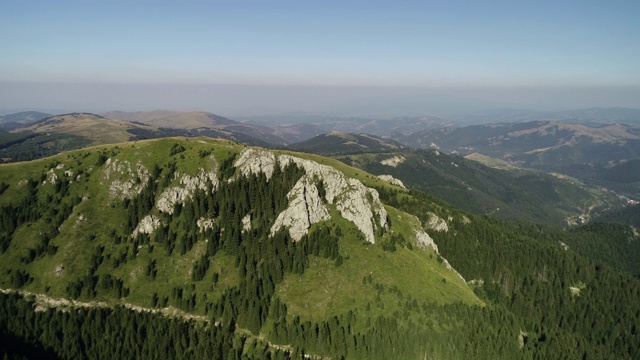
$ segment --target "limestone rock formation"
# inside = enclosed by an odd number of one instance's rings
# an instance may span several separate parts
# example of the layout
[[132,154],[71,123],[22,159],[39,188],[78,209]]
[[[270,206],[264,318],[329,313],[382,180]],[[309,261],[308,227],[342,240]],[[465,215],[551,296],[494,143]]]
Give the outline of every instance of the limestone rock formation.
[[132,198],[143,190],[146,185],[149,178],[149,171],[139,161],[135,166],[135,171],[130,161],[120,161],[117,159],[108,158],[105,164],[104,175],[103,179],[109,181],[109,194],[112,199],[117,199]]
[[438,248],[434,241],[425,231],[419,230],[415,230],[416,242],[416,243],[420,248],[425,249],[432,248],[437,254],[438,252]]
[[313,180],[306,176],[303,176],[290,191],[287,195],[289,202],[289,207],[279,214],[271,228],[271,234],[275,233],[283,226],[288,228],[291,238],[295,241],[299,241],[307,232],[310,226],[314,223],[330,219],[329,213],[320,196],[317,188]]
[[[197,189],[203,190],[207,190],[207,182],[211,181],[214,192],[219,183],[215,170],[207,172],[204,169],[200,168],[198,175],[192,176],[185,174],[180,178],[180,186],[176,186],[165,189],[157,201],[156,205],[159,210],[166,213],[173,214],[174,206],[179,203],[182,203],[191,198]],[[175,175],[179,177],[180,173]]]
[[394,156],[394,157],[387,159],[381,161],[381,164],[384,165],[393,167],[397,167],[397,166],[402,163],[407,159],[403,156]]
[[427,222],[426,227],[435,231],[441,231],[448,232],[449,230],[448,226],[445,220],[437,216],[436,214],[429,212],[428,214],[429,218]]
[[256,174],[262,172],[266,175],[267,179],[270,179],[273,173],[276,158],[274,154],[270,152],[262,150],[250,148],[245,148],[240,155],[240,156],[235,163],[235,167],[239,169],[243,175]]
[[[358,180],[345,177],[343,173],[332,167],[308,160],[288,155],[279,155],[277,160],[282,168],[292,163],[306,170],[304,174],[288,195],[289,206],[278,218],[272,228],[272,232],[284,225],[294,229],[292,234],[299,238],[307,232],[308,227],[312,224],[329,218],[327,207],[323,205],[318,192],[316,181],[321,181],[325,190],[324,200],[335,205],[341,216],[353,222],[363,234],[368,242],[375,243],[375,230],[381,228],[386,230],[388,226],[386,209],[380,200],[377,191],[367,187]],[[271,152],[255,149],[245,149],[241,154],[235,165],[243,174],[265,172],[268,178],[273,174],[273,167],[276,163],[276,156]],[[266,172],[262,169],[264,165]]]
[[215,222],[215,220],[213,219],[206,219],[202,217],[196,221],[196,225],[198,225],[198,230],[203,231],[210,229],[213,229],[213,225]]
[[131,235],[134,239],[138,234],[149,234],[153,233],[156,229],[160,227],[161,223],[160,219],[153,215],[146,215],[140,222],[134,230]]
[[[434,241],[425,231],[421,229],[415,229],[416,244],[419,248],[426,249],[430,248],[439,254],[438,248]],[[444,257],[440,257],[442,260],[442,264],[449,270],[453,272],[460,278],[465,281],[461,274],[456,271]],[[419,220],[415,216],[415,220],[419,224]],[[445,221],[438,217],[439,220]],[[446,231],[444,230],[435,230],[438,231]],[[434,213],[433,215],[437,217]]]
[[215,222],[214,219],[207,219],[203,217],[199,219],[198,219],[196,223],[200,231],[204,231],[210,229],[212,229]]
[[250,214],[245,215],[242,220],[243,226],[243,231],[247,231],[251,230],[251,218]]
[[386,175],[378,175],[378,179],[379,178],[384,181],[388,182],[394,185],[404,188],[406,188],[401,180],[399,179],[394,178],[392,175],[388,175],[384,174]]

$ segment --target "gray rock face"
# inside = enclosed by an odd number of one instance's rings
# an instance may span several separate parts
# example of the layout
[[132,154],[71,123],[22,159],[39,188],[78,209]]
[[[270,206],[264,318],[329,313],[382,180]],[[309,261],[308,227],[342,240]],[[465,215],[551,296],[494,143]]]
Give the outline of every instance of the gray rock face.
[[329,213],[326,207],[323,203],[313,179],[303,176],[295,185],[287,195],[289,202],[289,207],[279,214],[271,228],[271,234],[275,233],[283,226],[288,228],[291,237],[294,241],[298,241],[305,235],[312,224],[322,221],[330,219]]
[[[418,228],[414,229],[416,238],[416,244],[419,248],[426,249],[430,248],[439,254],[438,248],[434,241],[421,227],[419,219],[415,216],[413,221],[418,223]],[[465,281],[463,277],[456,271],[444,257],[440,257],[443,259],[442,264],[449,270],[453,272],[460,278]],[[444,222],[441,218],[437,217],[437,215],[430,213],[430,221],[432,220],[431,215],[432,215]],[[439,230],[433,229],[439,231],[448,231],[448,227],[447,230],[443,229]],[[444,224],[446,225],[446,221]]]
[[200,231],[204,231],[213,228],[215,221],[214,219],[207,219],[203,217],[199,219],[198,219],[196,223]]
[[[289,200],[289,207],[279,215],[271,230],[274,232],[282,226],[288,227],[293,238],[299,240],[313,223],[329,219],[330,215],[323,201],[333,204],[344,218],[353,222],[369,242],[375,243],[375,230],[379,228],[388,229],[387,212],[380,200],[377,191],[363,185],[359,180],[347,178],[343,173],[332,167],[320,164],[316,162],[288,155],[279,155],[277,159],[282,168],[292,163],[304,169],[305,173],[287,196]],[[276,163],[276,156],[271,152],[255,149],[245,149],[235,164],[242,174],[265,172],[268,178],[273,174],[273,167]],[[315,181],[321,181],[325,190],[324,200],[320,197]],[[267,171],[262,170],[263,165]]]
[[146,215],[140,222],[134,230],[131,235],[134,239],[137,235],[142,233],[149,234],[153,233],[156,229],[160,227],[161,223],[160,219],[153,215]]
[[243,227],[243,231],[247,231],[251,230],[251,218],[250,214],[248,214],[242,219]]
[[257,149],[249,148],[245,148],[240,155],[240,156],[233,165],[240,170],[242,174],[246,176],[250,174],[257,174],[263,172],[269,180],[273,174],[276,158],[273,153]]
[[437,216],[436,214],[429,212],[428,214],[429,218],[426,227],[433,230],[437,231],[441,231],[448,232],[449,230],[448,226],[445,220]]
[[402,163],[407,159],[403,156],[394,156],[394,157],[387,159],[381,161],[381,164],[387,166],[393,167],[397,167],[397,166]]
[[120,161],[117,159],[108,158],[105,164],[103,180],[110,181],[109,188],[110,198],[117,199],[132,198],[143,190],[146,185],[149,178],[149,171],[139,161],[135,166],[135,171],[130,161]]
[[421,230],[415,230],[416,242],[416,243],[420,248],[425,249],[431,248],[437,253],[439,252],[437,246],[434,241],[425,231]]
[[51,184],[51,185],[55,185],[58,179],[57,175],[52,167],[47,173],[47,177],[46,178],[44,182],[43,180],[43,185],[47,183],[47,182]]
[[[185,174],[180,178],[180,186],[176,186],[165,189],[157,201],[156,205],[159,210],[166,213],[173,214],[174,206],[179,203],[183,203],[192,197],[196,190],[207,190],[207,181],[211,181],[213,186],[214,192],[218,185],[220,184],[215,171],[211,171],[207,172],[201,168],[197,176],[192,176]],[[180,174],[176,174],[176,178],[180,176]]]
[[380,179],[402,188],[406,188],[402,182],[401,180],[395,178],[391,175],[378,175],[378,179],[379,177]]

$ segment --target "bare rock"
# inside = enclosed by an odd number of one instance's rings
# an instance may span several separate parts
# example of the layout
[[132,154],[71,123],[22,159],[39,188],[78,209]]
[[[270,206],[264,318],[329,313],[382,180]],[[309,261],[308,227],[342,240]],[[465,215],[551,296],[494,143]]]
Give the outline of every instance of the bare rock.
[[176,204],[183,203],[192,197],[196,190],[207,190],[207,182],[210,180],[213,186],[213,191],[215,191],[219,185],[219,181],[215,172],[211,171],[207,172],[201,168],[197,176],[191,176],[186,174],[181,177],[180,182],[180,186],[176,186],[165,189],[156,202],[156,207],[161,211],[172,215]]
[[243,229],[244,231],[248,231],[251,230],[251,218],[250,214],[247,214],[242,220],[243,225]]
[[381,161],[381,164],[387,166],[393,167],[397,167],[398,165],[403,163],[406,159],[404,156],[394,156],[394,157],[387,159]]
[[387,212],[379,198],[378,192],[374,189],[369,188],[356,179],[346,178],[344,174],[335,168],[312,161],[282,154],[279,158],[281,166],[285,166],[293,162],[306,171],[304,177],[323,182],[325,193],[325,201],[335,204],[342,217],[353,222],[364,235],[366,240],[371,243],[375,243],[374,230],[380,228],[388,230]]
[[53,168],[47,172],[47,176],[44,182],[43,181],[43,185],[47,183],[47,182],[53,185],[57,182],[58,178]]
[[379,178],[382,180],[392,184],[398,186],[402,188],[406,188],[402,182],[401,180],[395,178],[391,175],[378,175],[378,179]]
[[416,243],[419,248],[426,249],[430,248],[433,249],[437,254],[438,252],[438,248],[434,241],[425,231],[419,230],[415,230],[416,242]]
[[215,220],[213,219],[207,219],[203,217],[199,219],[198,219],[196,223],[200,231],[204,231],[210,229],[212,229],[215,222]]
[[428,213],[429,218],[427,222],[426,227],[435,231],[442,232],[440,231],[448,232],[449,230],[448,226],[445,220],[439,217],[435,214],[431,212]]
[[242,175],[257,174],[261,172],[265,174],[268,180],[272,176],[276,160],[276,158],[274,154],[270,152],[258,149],[249,148],[245,148],[241,153],[239,158],[235,162],[234,166],[239,169]]
[[289,202],[288,208],[279,214],[271,228],[272,235],[282,227],[288,228],[291,237],[294,241],[298,241],[307,233],[309,228],[314,223],[330,219],[329,213],[326,207],[323,203],[313,179],[307,176],[303,176],[290,191],[287,195]]
[[131,236],[135,238],[139,234],[143,233],[145,234],[149,234],[153,233],[156,229],[160,227],[161,223],[160,219],[153,215],[146,215],[140,222],[134,230]]
[[110,181],[109,188],[109,194],[112,199],[117,199],[132,198],[140,193],[147,184],[149,177],[149,172],[140,161],[133,167],[129,161],[120,161],[117,159],[113,160],[110,158],[106,160],[103,176],[103,180]]
[[324,200],[335,205],[342,216],[355,224],[369,242],[375,243],[375,230],[379,228],[388,229],[387,214],[376,190],[364,186],[359,180],[346,178],[343,173],[332,167],[308,160],[288,155],[281,155],[277,157],[271,152],[259,149],[247,148],[241,153],[235,165],[243,175],[264,172],[268,179],[272,176],[274,167],[278,161],[282,169],[292,163],[304,169],[305,173],[287,196],[289,200],[289,207],[280,214],[271,229],[272,234],[282,226],[289,227],[292,238],[299,239],[307,232],[311,224],[328,219],[330,215],[318,192],[316,181],[321,181],[325,190]]

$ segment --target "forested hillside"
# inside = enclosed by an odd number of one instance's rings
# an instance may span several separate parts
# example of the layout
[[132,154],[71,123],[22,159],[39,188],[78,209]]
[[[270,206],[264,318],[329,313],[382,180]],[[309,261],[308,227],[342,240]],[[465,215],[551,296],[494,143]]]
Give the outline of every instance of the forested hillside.
[[420,192],[406,190],[334,160],[313,155],[249,148],[227,141],[170,138],[79,150],[32,162],[0,165],[0,339],[3,355],[12,358],[253,358],[411,359],[434,358],[637,358],[640,351],[637,330],[640,317],[640,281],[626,268],[616,268],[571,246],[583,236],[527,223],[499,221],[464,213]]
[[476,161],[472,161],[458,155],[445,154],[435,150],[425,150],[405,149],[401,150],[334,156],[347,164],[377,175],[390,175],[402,181],[405,186],[425,192],[445,201],[457,208],[479,215],[489,214],[494,218],[523,220],[562,227],[581,224],[596,214],[615,208],[621,208],[624,201],[612,192],[599,188],[587,186],[579,181],[565,177],[559,177],[539,171],[520,169],[514,167],[498,169],[486,166]]

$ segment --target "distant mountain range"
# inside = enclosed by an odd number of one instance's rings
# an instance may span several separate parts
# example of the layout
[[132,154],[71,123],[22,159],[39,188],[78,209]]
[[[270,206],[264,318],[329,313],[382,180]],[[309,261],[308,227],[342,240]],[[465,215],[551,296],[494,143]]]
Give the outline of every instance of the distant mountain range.
[[161,110],[138,112],[111,111],[101,115],[85,114],[73,114],[49,116],[45,113],[25,112],[0,116],[0,150],[5,161],[24,160],[48,155],[85,145],[174,136],[202,136],[227,139],[250,145],[269,147],[287,147],[297,150],[331,155],[351,153],[393,151],[406,147],[438,149],[442,152],[469,155],[502,162],[502,166],[528,168],[560,173],[627,194],[640,192],[640,128],[632,126],[640,123],[640,110],[620,108],[593,108],[554,112],[543,112],[507,109],[486,111],[457,118],[456,122],[491,122],[485,125],[457,126],[452,121],[430,116],[400,117],[385,119],[358,117],[318,115],[292,115],[255,117],[239,121],[206,112],[190,112]]
[[499,109],[487,110],[456,117],[452,119],[457,123],[470,125],[477,124],[508,122],[537,121],[545,121],[552,120],[567,123],[596,124],[625,124],[635,126],[640,126],[640,110],[627,108],[609,108],[593,107],[593,108],[559,111],[538,111],[518,109]]
[[478,153],[502,160],[519,167],[531,168],[551,172],[558,172],[618,191],[633,193],[640,189],[640,149],[640,129],[625,125],[604,125],[596,128],[578,124],[567,124],[550,121],[532,121],[530,122],[489,124],[455,128],[453,127],[417,132],[410,135],[394,134],[393,139],[412,147],[421,148],[435,148],[445,152],[450,152],[464,155]]
[[353,153],[392,151],[401,149],[407,147],[397,142],[376,136],[365,134],[353,134],[336,131],[333,131],[327,134],[322,134],[308,140],[290,145],[289,148],[293,150],[308,152],[325,155],[329,155]]
[[[260,146],[270,146],[268,142],[253,137],[242,132],[232,130],[225,125],[234,125],[238,122],[219,117],[204,115],[198,113],[186,114],[182,113],[174,114],[174,119],[178,116],[183,116],[184,122],[180,123],[184,128],[170,128],[152,126],[141,122],[124,120],[112,119],[99,115],[88,113],[72,113],[47,117],[34,123],[24,125],[7,133],[0,132],[0,155],[3,162],[28,160],[53,155],[63,151],[94,145],[106,144],[137,140],[178,136],[192,137],[197,136],[204,136],[231,140],[242,143]],[[186,127],[185,124],[193,124],[208,117],[211,127]],[[172,118],[164,117],[158,121],[160,125],[169,123]]]
[[52,116],[51,114],[41,112],[33,111],[26,111],[10,114],[4,115],[0,115],[0,131],[10,131],[38,121],[47,117]]

